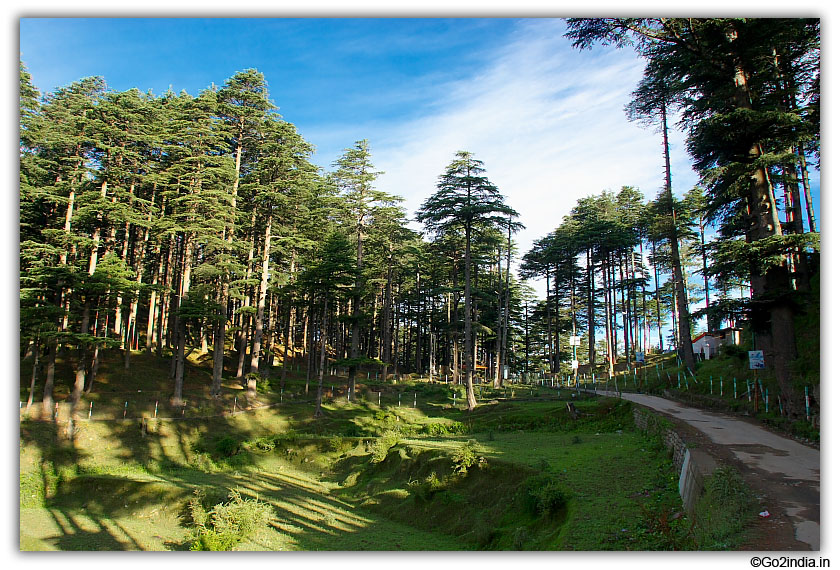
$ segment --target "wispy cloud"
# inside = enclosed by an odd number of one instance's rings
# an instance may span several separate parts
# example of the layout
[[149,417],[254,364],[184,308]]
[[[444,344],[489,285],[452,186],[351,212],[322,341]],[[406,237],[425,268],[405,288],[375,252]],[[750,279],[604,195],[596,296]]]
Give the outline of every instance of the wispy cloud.
[[[385,172],[377,184],[380,189],[403,196],[410,216],[435,189],[436,180],[458,150],[469,150],[485,163],[486,174],[508,198],[527,228],[518,235],[520,253],[529,250],[533,241],[553,230],[581,197],[627,185],[639,187],[649,198],[662,186],[662,152],[659,134],[627,121],[623,109],[643,70],[643,65],[630,50],[603,49],[583,53],[573,50],[562,36],[564,28],[560,20],[524,20],[509,42],[499,46],[484,66],[438,90],[440,95],[427,115],[374,133],[370,138],[376,166]],[[674,147],[676,165],[689,168],[676,143]]]

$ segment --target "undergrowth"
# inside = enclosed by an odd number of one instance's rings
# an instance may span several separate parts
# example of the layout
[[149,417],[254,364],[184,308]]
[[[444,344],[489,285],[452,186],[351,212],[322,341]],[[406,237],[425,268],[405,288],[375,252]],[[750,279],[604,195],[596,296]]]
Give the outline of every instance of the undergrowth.
[[696,504],[694,518],[694,535],[698,548],[704,550],[726,550],[732,548],[740,539],[748,522],[754,515],[757,503],[755,496],[734,468],[726,466],[716,470],[707,480],[703,492]]
[[190,500],[188,506],[190,517],[190,523],[193,529],[190,550],[199,551],[229,551],[242,541],[267,525],[273,515],[271,506],[255,498],[243,498],[238,490],[231,490],[226,501],[217,504],[208,509],[205,505],[206,499],[204,491],[198,489]]

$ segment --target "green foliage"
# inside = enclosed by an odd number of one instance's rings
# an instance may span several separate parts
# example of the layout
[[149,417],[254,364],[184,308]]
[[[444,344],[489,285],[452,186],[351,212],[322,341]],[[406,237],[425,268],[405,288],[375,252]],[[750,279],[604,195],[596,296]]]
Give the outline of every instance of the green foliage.
[[250,384],[252,381],[256,386],[257,392],[263,394],[269,393],[272,388],[271,383],[269,378],[264,377],[260,374],[255,372],[251,372],[245,375],[246,382]]
[[445,489],[446,485],[446,481],[439,478],[437,472],[431,472],[422,483],[415,480],[409,481],[408,486],[410,492],[419,502],[427,502],[431,500],[435,494]]
[[466,425],[455,420],[454,422],[446,424],[437,422],[425,424],[420,433],[434,437],[438,437],[454,435],[463,435],[469,432]]
[[216,453],[223,457],[231,457],[237,454],[240,450],[241,442],[230,436],[221,436],[214,441],[214,448]]
[[730,465],[716,470],[706,482],[703,493],[695,505],[694,526],[694,536],[699,548],[717,550],[735,547],[747,524],[757,513],[757,502],[755,496],[737,472]]
[[398,431],[392,430],[388,430],[375,440],[374,441],[370,448],[371,459],[370,459],[371,463],[381,463],[386,457],[391,448],[397,445],[401,440],[401,435]]
[[465,475],[470,468],[476,465],[481,467],[486,466],[486,460],[483,456],[479,455],[479,444],[474,440],[470,440],[464,444],[454,453],[452,458],[453,464],[453,473]]
[[208,511],[203,504],[204,495],[202,490],[196,490],[195,496],[190,499],[188,507],[194,529],[194,534],[190,549],[195,550],[226,551],[231,550],[240,542],[266,526],[274,514],[271,506],[254,498],[243,498],[238,490],[231,490],[227,501],[217,504]]
[[343,438],[339,436],[333,436],[329,442],[330,448],[333,452],[338,453],[344,453],[352,448],[352,443]]
[[347,358],[335,360],[332,364],[337,367],[346,368],[353,366],[361,367],[366,366],[381,368],[384,364],[379,358],[358,357],[356,358]]
[[533,476],[526,480],[523,486],[523,498],[525,510],[533,516],[543,517],[556,514],[566,507],[569,500],[568,493],[563,487],[557,475],[549,473]]

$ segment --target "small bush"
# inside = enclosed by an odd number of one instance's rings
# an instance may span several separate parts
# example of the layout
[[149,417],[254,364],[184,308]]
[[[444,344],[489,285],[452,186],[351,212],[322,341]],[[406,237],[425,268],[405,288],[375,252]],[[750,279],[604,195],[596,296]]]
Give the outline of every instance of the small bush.
[[524,483],[524,501],[526,510],[533,516],[544,516],[558,513],[565,507],[568,501],[567,495],[556,475],[545,474],[531,477]]
[[429,501],[438,492],[444,490],[445,486],[445,482],[440,480],[435,472],[433,472],[427,476],[424,482],[410,481],[408,487],[414,498],[422,502]]
[[232,437],[230,436],[222,436],[224,437],[217,438],[214,443],[214,448],[217,454],[223,457],[231,457],[237,454],[240,450],[240,442]]
[[266,436],[255,439],[252,445],[261,451],[269,452],[274,450],[276,446],[276,439],[272,436]]
[[333,436],[329,442],[330,447],[333,452],[339,453],[343,453],[347,451],[352,448],[352,443],[341,437],[337,436]]
[[471,467],[475,465],[482,466],[486,464],[486,459],[478,454],[478,443],[474,440],[470,440],[456,451],[452,458],[453,462],[453,473],[466,474]]
[[734,468],[727,466],[716,470],[706,482],[704,490],[695,507],[694,533],[699,549],[730,549],[756,511],[757,504],[754,495]]
[[271,391],[271,387],[270,380],[264,377],[259,373],[251,372],[246,375],[245,379],[247,384],[252,381],[255,383],[256,387],[258,393],[267,393]]
[[529,534],[526,528],[522,527],[518,527],[515,531],[512,538],[513,546],[514,550],[523,550],[529,538]]
[[720,354],[725,357],[746,361],[748,354],[748,350],[746,347],[739,345],[723,345],[720,350]]
[[385,432],[372,443],[370,451],[372,463],[380,463],[385,459],[390,449],[399,443],[401,439],[399,432],[391,430]]
[[267,525],[273,513],[272,508],[267,504],[256,499],[244,499],[236,489],[231,491],[226,502],[215,505],[211,510],[207,511],[203,504],[204,494],[199,489],[189,503],[189,512],[195,530],[191,550],[201,550],[222,551],[231,550],[241,541]]
[[463,423],[456,421],[449,424],[437,423],[432,423],[424,425],[421,434],[428,435],[434,437],[439,437],[453,435],[463,435],[467,433],[468,429]]
[[363,431],[356,423],[350,423],[344,430],[343,435],[346,437],[360,437],[363,435]]

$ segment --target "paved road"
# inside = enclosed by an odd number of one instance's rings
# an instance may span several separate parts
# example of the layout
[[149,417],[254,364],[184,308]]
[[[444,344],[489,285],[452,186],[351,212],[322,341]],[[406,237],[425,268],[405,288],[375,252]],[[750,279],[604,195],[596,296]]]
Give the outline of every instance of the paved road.
[[747,467],[753,482],[760,482],[758,492],[773,499],[793,524],[795,539],[804,544],[802,549],[820,550],[820,451],[771,432],[753,423],[720,413],[695,409],[673,401],[654,396],[629,393],[621,393],[622,398],[647,407],[680,420],[702,432],[713,443],[729,450],[734,457]]

